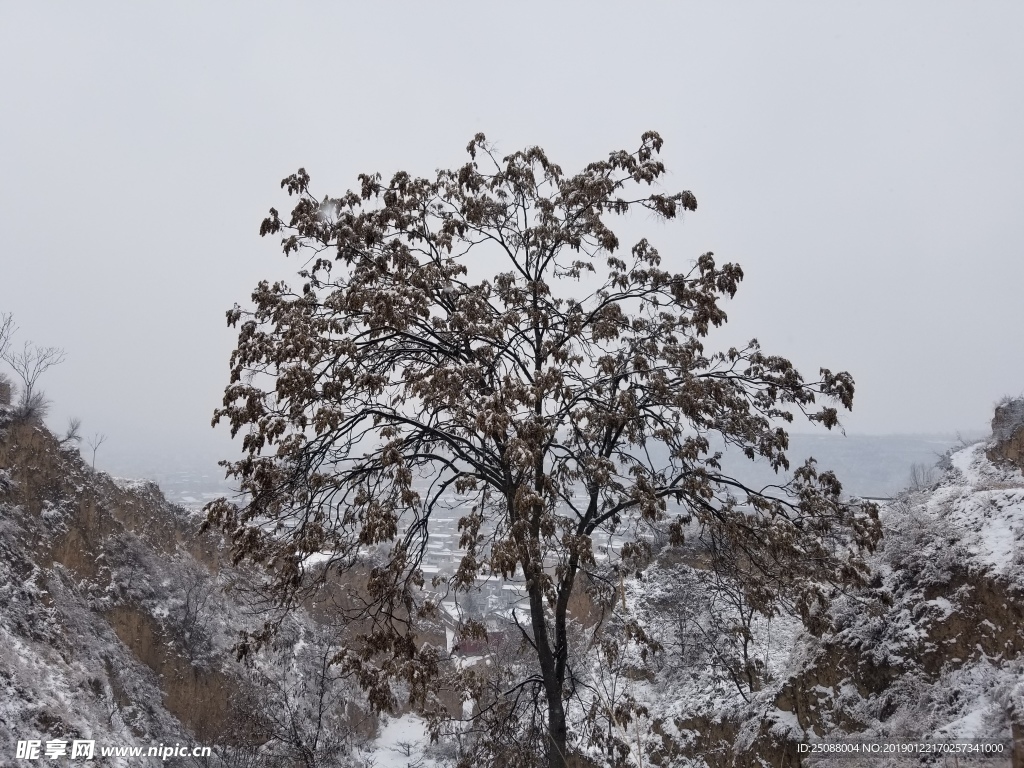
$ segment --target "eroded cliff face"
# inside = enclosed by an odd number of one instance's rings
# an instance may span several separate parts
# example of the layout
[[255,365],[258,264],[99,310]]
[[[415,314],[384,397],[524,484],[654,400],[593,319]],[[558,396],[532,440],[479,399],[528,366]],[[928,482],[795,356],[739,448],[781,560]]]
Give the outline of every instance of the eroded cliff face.
[[[0,705],[0,749],[23,739],[91,738],[109,744],[207,743],[245,740],[257,744],[261,735],[241,726],[252,719],[239,705],[249,698],[245,670],[210,653],[222,640],[210,626],[200,629],[195,623],[212,618],[187,602],[186,590],[204,590],[211,609],[220,602],[212,567],[220,560],[220,542],[197,533],[198,522],[185,511],[167,503],[155,487],[147,483],[121,484],[88,468],[77,453],[36,423],[9,421],[0,431],[0,469],[6,481],[0,489],[0,648],[0,687],[6,688],[6,705]],[[0,754],[0,764],[12,756]]]
[[[87,739],[113,746],[176,744],[212,746],[215,755],[201,765],[262,767],[292,763],[333,753],[342,765],[352,722],[365,723],[365,712],[356,704],[345,707],[338,681],[315,677],[315,660],[304,658],[322,647],[309,640],[320,631],[309,616],[298,615],[276,651],[243,666],[231,652],[242,630],[256,628],[261,620],[236,594],[238,587],[252,580],[254,573],[230,566],[223,543],[215,534],[199,534],[200,516],[168,503],[153,483],[118,481],[90,469],[72,446],[64,445],[39,424],[12,420],[10,409],[0,409],[0,766],[12,761],[17,740]],[[318,705],[344,714],[324,718],[312,729],[288,713],[314,711]],[[194,766],[189,758],[151,759],[152,764]]]
[[997,406],[992,423],[993,441],[987,452],[988,459],[993,462],[1006,462],[1024,471],[1024,397],[1004,401]]

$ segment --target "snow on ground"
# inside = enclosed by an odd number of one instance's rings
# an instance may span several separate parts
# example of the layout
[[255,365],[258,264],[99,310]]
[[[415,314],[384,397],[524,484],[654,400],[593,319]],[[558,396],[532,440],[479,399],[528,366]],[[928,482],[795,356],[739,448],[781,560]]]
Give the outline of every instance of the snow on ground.
[[[819,639],[806,635],[795,618],[784,616],[754,625],[754,655],[764,663],[764,690],[741,692],[707,648],[700,648],[701,634],[712,629],[711,611],[730,624],[728,606],[707,603],[700,611],[700,572],[682,565],[657,565],[638,579],[626,580],[628,610],[650,626],[665,648],[653,679],[637,678],[625,681],[630,693],[660,715],[683,720],[697,716],[743,720],[737,745],[743,748],[764,737],[763,725],[786,739],[803,739],[806,732],[795,712],[779,709],[777,696],[790,681],[801,687],[818,677],[814,666],[829,663],[828,647],[841,648],[839,655],[854,659],[851,675],[831,688],[816,686],[809,700],[817,699],[826,733],[847,731],[862,722],[864,737],[1003,738],[1006,733],[1006,709],[1010,701],[1024,700],[1024,663],[981,655],[964,659],[948,657],[935,677],[919,666],[922,649],[934,648],[933,632],[962,609],[962,594],[934,594],[948,583],[954,569],[1024,585],[1024,477],[1018,470],[992,464],[986,457],[984,444],[964,448],[951,455],[951,467],[934,490],[906,496],[881,511],[887,531],[881,550],[870,559],[895,603],[888,608],[881,602],[866,611],[862,600],[838,600],[834,605],[838,634]],[[864,662],[898,675],[888,688],[876,693],[865,690],[854,669]]]
[[1024,477],[1019,470],[993,465],[985,456],[983,443],[963,448],[951,456],[951,463],[955,473],[932,496],[927,505],[928,512],[965,532],[964,544],[976,560],[996,574],[1008,575],[1012,568],[1024,566]]
[[439,764],[423,754],[429,743],[429,738],[424,720],[410,712],[396,718],[390,718],[382,725],[378,736],[362,754],[372,758],[374,768],[439,768]]

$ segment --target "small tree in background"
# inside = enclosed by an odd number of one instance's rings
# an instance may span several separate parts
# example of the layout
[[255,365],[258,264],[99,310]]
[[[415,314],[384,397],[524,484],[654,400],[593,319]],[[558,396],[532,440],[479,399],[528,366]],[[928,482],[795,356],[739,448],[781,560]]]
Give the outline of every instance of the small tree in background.
[[107,441],[107,435],[97,432],[92,437],[87,438],[86,442],[92,453],[91,468],[95,471],[95,461],[97,452],[103,443]]
[[914,491],[920,491],[929,489],[938,481],[939,471],[937,466],[918,463],[913,463],[910,469],[909,476],[909,490]]
[[[637,209],[664,221],[697,207],[692,193],[651,191],[666,169],[657,158],[663,140],[651,131],[634,151],[618,151],[569,176],[537,146],[500,158],[480,133],[469,143],[469,162],[425,180],[399,171],[386,184],[380,175],[360,175],[360,188],[336,198],[314,196],[304,169],[281,183],[298,202],[285,220],[272,208],[260,234],[281,234],[284,253],[304,256],[300,288],[262,281],[252,295],[255,308],[228,311],[228,324],[241,328],[222,407],[215,414],[243,434],[243,458],[225,465],[250,500],[241,508],[221,498],[207,507],[208,522],[231,534],[236,556],[270,564],[273,577],[266,586],[283,615],[332,574],[367,574],[364,590],[337,609],[361,629],[334,661],[360,681],[377,709],[394,709],[399,686],[437,728],[449,714],[433,694],[445,670],[443,650],[422,642],[417,627],[437,610],[421,568],[428,540],[452,494],[461,502],[461,565],[437,590],[468,592],[479,574],[523,581],[530,611],[516,624],[530,662],[515,668],[497,703],[477,715],[529,724],[541,737],[537,753],[485,738],[466,760],[502,759],[508,765],[564,767],[571,752],[597,746],[569,721],[587,709],[581,662],[570,650],[573,631],[568,606],[585,578],[608,611],[619,579],[595,558],[595,538],[628,535],[621,568],[651,555],[644,533],[678,547],[690,525],[714,539],[707,568],[741,574],[744,606],[770,616],[783,599],[811,624],[823,615],[829,584],[863,584],[867,574],[860,552],[875,545],[880,532],[874,507],[855,508],[841,501],[839,481],[809,460],[776,488],[751,488],[724,472],[711,442],[717,438],[778,470],[789,469],[787,423],[798,416],[831,429],[838,424],[837,406],[852,407],[853,378],[824,369],[809,382],[784,358],[764,353],[756,341],[717,353],[704,349],[709,331],[727,321],[722,301],[734,295],[744,273],[734,264],[719,265],[710,253],[667,270],[655,245],[642,238],[623,254],[611,220]],[[657,646],[635,619],[625,617],[597,625],[619,634],[593,640]],[[448,674],[444,684],[479,700],[480,678],[467,669]],[[483,635],[480,623],[465,619],[456,638]],[[305,567],[314,553],[329,553],[325,568]],[[270,620],[256,643],[272,635],[279,618]],[[630,745],[622,744],[618,760],[629,760]]]

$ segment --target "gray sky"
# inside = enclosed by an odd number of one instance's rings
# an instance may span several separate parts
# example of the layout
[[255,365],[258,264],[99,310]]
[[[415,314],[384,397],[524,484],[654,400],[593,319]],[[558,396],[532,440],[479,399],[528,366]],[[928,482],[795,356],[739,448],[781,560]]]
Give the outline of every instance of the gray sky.
[[65,347],[68,360],[44,379],[56,426],[78,414],[86,431],[109,434],[100,459],[160,462],[169,454],[231,455],[232,447],[208,426],[225,384],[234,335],[224,324],[224,310],[247,299],[258,279],[291,278],[296,267],[257,232],[268,206],[288,206],[277,183],[301,165],[310,171],[317,194],[341,194],[364,171],[427,173],[462,162],[468,138],[482,130],[505,151],[537,143],[569,172],[618,148],[633,148],[647,128],[663,134],[669,189],[692,189],[700,206],[680,224],[649,224],[649,237],[680,268],[705,250],[743,265],[746,275],[721,343],[758,337],[768,352],[790,357],[809,376],[820,366],[849,370],[858,382],[855,409],[843,422],[854,433],[978,431],[986,426],[995,399],[1024,391],[1024,259],[1024,3],[900,2],[896,3],[276,3],[0,3],[0,225],[0,311],[14,312],[23,339]]

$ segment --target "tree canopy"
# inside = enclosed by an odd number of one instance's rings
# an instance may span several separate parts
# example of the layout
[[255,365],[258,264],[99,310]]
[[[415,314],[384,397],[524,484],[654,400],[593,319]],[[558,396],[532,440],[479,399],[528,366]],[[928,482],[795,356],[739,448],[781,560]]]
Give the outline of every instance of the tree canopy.
[[[694,194],[660,190],[662,138],[648,131],[634,151],[617,151],[568,175],[537,146],[501,157],[480,133],[468,145],[469,162],[427,178],[363,174],[358,188],[338,197],[315,197],[304,169],[281,182],[296,204],[285,218],[272,208],[259,232],[281,237],[284,254],[302,261],[299,286],[266,281],[257,285],[250,308],[233,307],[227,323],[240,329],[223,404],[214,417],[243,435],[241,459],[225,464],[245,495],[241,505],[223,499],[208,506],[208,523],[231,533],[236,557],[268,564],[268,593],[283,612],[331,581],[360,585],[336,609],[359,630],[334,661],[359,679],[378,708],[393,708],[400,691],[438,727],[463,711],[443,702],[442,687],[473,703],[473,718],[492,725],[475,742],[476,753],[512,765],[564,766],[570,754],[590,751],[626,762],[630,747],[612,741],[602,723],[630,713],[595,712],[573,644],[577,638],[658,648],[637,622],[608,620],[584,627],[570,607],[582,593],[607,616],[615,615],[620,581],[667,547],[681,547],[688,535],[703,541],[709,569],[728,578],[752,610],[768,616],[786,605],[814,627],[834,585],[863,584],[868,575],[859,554],[880,536],[875,509],[843,502],[839,480],[809,459],[774,487],[752,488],[722,470],[723,443],[780,471],[789,469],[787,424],[798,417],[831,429],[854,398],[853,378],[824,368],[809,381],[785,358],[764,353],[757,341],[717,352],[704,348],[710,331],[726,322],[725,301],[735,296],[744,272],[712,255],[664,257],[647,238],[623,247],[612,226],[637,209],[663,221],[697,209]],[[530,609],[510,615],[520,661],[492,677],[450,663],[447,649],[423,639],[446,597],[471,594],[480,575],[521,583]],[[445,576],[429,580],[422,569],[428,541],[456,502],[461,563]],[[455,641],[484,637],[485,625],[462,614]],[[537,735],[536,748],[514,749],[502,726]],[[625,538],[620,555],[597,556],[610,535]]]

